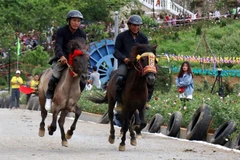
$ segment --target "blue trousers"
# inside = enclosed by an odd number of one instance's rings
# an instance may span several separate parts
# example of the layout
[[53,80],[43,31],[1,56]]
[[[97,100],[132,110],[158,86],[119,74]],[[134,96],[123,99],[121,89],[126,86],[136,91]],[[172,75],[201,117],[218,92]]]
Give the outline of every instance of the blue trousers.
[[17,108],[21,107],[19,105],[20,91],[19,89],[12,89],[11,96],[11,104],[10,108],[12,108],[14,106]]

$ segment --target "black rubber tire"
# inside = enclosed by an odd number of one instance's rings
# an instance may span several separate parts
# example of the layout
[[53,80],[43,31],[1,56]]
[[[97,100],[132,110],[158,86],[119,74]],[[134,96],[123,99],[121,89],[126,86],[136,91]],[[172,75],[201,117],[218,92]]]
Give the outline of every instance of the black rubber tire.
[[234,138],[231,142],[230,148],[235,149],[240,149],[240,134],[238,134],[238,136]]
[[228,122],[223,123],[214,133],[210,140],[209,141],[210,143],[222,145],[226,144],[228,141],[226,140],[230,134],[231,135],[236,129],[236,123],[232,121],[228,121]]
[[161,125],[163,124],[164,120],[163,121],[163,116],[159,114],[155,114],[153,118],[150,120],[148,128],[148,132],[153,133],[159,133],[160,131]]
[[167,127],[166,134],[167,136],[176,137],[177,137],[178,133],[179,133],[182,122],[182,113],[178,111],[177,111],[175,112],[171,115],[169,122],[168,121],[168,125]]
[[206,138],[207,132],[210,125],[210,123],[212,119],[212,117],[210,113],[210,107],[204,104],[205,105],[203,105],[197,109],[192,118],[192,120],[189,124],[187,128],[186,139],[191,140],[204,140],[202,139]]
[[4,98],[3,103],[2,105],[4,105],[1,107],[6,108],[10,108],[11,102],[11,97],[12,96],[8,95]]
[[108,111],[104,113],[101,118],[99,123],[104,124],[108,124],[109,122]]
[[3,97],[0,97],[0,108],[2,108],[3,104],[2,106],[3,103],[3,99],[4,101]]

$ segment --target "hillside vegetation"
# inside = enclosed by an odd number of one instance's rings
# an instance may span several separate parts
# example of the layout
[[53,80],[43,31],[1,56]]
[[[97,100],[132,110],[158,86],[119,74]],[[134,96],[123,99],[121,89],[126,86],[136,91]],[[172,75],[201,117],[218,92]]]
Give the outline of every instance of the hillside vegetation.
[[[180,28],[174,27],[168,27],[168,28],[161,26],[160,28],[156,28],[152,31],[148,32],[152,40],[152,43],[156,43],[159,45],[158,49],[158,53],[163,53],[167,52],[172,54],[187,55],[208,56],[212,56],[212,53],[217,56],[232,56],[236,57],[239,56],[240,50],[239,46],[240,32],[239,28],[240,26],[239,20],[227,19],[222,19],[220,23],[215,23],[215,20],[207,21],[195,22],[190,25],[192,26],[178,27]],[[203,32],[207,33],[206,34],[206,39],[208,46],[204,43],[202,36]],[[147,31],[143,29],[145,32]],[[199,43],[199,47],[197,47]]]

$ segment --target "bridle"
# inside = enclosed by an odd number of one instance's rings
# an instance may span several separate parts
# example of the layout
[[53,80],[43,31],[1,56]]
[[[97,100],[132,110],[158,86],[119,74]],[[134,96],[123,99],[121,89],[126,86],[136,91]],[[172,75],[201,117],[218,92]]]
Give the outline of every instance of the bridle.
[[[139,76],[144,76],[148,73],[152,73],[156,74],[157,73],[156,64],[156,63],[158,60],[155,55],[156,54],[154,54],[151,52],[144,52],[143,54],[139,55],[138,54],[136,58],[137,62],[137,63],[139,67],[138,67],[134,65],[133,64],[134,68],[138,71]],[[141,62],[141,58],[145,58],[143,57],[148,57],[148,63],[144,68]]]

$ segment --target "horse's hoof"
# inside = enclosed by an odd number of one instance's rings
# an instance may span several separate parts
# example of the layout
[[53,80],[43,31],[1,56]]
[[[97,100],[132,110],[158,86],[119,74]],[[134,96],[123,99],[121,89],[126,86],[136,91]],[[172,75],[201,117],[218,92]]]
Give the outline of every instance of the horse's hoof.
[[136,130],[140,129],[140,125],[135,125],[131,128],[136,131]]
[[49,135],[53,135],[53,131],[52,131],[50,126],[48,126]]
[[68,147],[68,142],[66,141],[62,141],[62,146],[67,147]]
[[45,130],[40,130],[39,128],[39,133],[37,134],[41,137],[43,137],[45,134]]
[[73,136],[71,134],[70,136],[67,132],[65,136],[67,138],[65,139],[69,139]]
[[142,139],[142,134],[136,134],[136,138],[138,139]]
[[110,136],[109,135],[109,139],[108,140],[110,144],[113,144],[115,141],[115,139]]
[[130,143],[132,146],[136,146],[137,144],[137,143],[136,139],[132,139]]
[[119,145],[119,151],[125,151],[125,145]]

